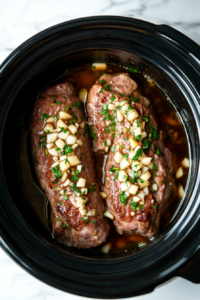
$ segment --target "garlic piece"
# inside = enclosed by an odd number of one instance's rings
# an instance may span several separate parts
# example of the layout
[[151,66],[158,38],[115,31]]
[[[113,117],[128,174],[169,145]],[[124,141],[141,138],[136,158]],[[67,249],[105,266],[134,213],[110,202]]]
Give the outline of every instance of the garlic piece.
[[[73,117],[71,115],[64,111],[60,111],[59,114],[60,118],[66,120],[70,119]],[[64,126],[59,126],[62,127]]]
[[68,161],[66,163],[65,160],[64,160],[60,162],[59,167],[60,165],[60,170],[64,172],[68,170],[70,167],[70,165]]
[[129,191],[128,189],[129,193],[135,195],[137,192],[139,187],[136,185],[132,184],[129,189]]
[[144,165],[146,165],[146,166],[150,164],[152,159],[151,157],[143,157],[145,158],[141,158],[140,162]]
[[132,121],[136,119],[137,117],[138,119],[139,114],[136,112],[138,111],[132,110],[130,111],[129,112],[127,116],[128,121]]
[[119,171],[118,180],[121,182],[125,182],[126,181],[128,177],[126,172],[122,170]]
[[124,118],[123,114],[119,111],[117,109],[117,118],[119,122],[121,122],[125,119]]
[[54,118],[53,117],[49,117],[48,119],[47,117],[46,123],[54,123]]
[[190,163],[189,159],[185,157],[182,161],[181,163],[183,167],[188,168],[189,168],[190,164]]
[[65,145],[65,142],[63,140],[59,139],[55,142],[55,143],[57,147],[63,149]]
[[58,156],[58,151],[56,151],[56,148],[52,148],[48,150],[48,153],[53,156]]
[[122,160],[120,162],[120,169],[123,169],[121,170],[128,168],[130,165],[131,164],[128,158],[122,158]]
[[104,192],[100,192],[100,196],[105,199],[106,197],[107,199],[107,194]]
[[107,64],[105,63],[93,63],[92,66],[92,71],[105,71],[107,68]]
[[49,133],[53,132],[54,128],[55,127],[51,124],[50,123],[46,124],[43,130],[44,131],[47,133]]
[[145,173],[140,176],[140,177],[143,181],[147,181],[151,176],[151,173],[148,171],[145,172]]
[[47,141],[46,139],[47,144],[49,144],[55,142],[58,136],[58,133],[50,133],[52,134],[47,134]]
[[66,142],[68,145],[72,145],[76,143],[77,139],[78,138],[74,135],[69,135],[67,138]]
[[78,129],[77,130],[77,126],[76,126],[72,124],[68,126],[68,129],[72,132],[70,133],[75,134],[76,133]]
[[116,152],[114,156],[114,159],[116,163],[120,163],[120,161],[121,161],[123,157],[121,153],[120,152]]
[[80,90],[79,93],[79,100],[83,103],[85,103],[87,100],[87,89],[84,88]]
[[68,160],[70,165],[73,166],[75,166],[81,163],[79,159],[76,155],[71,155],[73,156],[68,156]]
[[58,138],[61,139],[66,140],[68,136],[70,133],[71,132],[67,131],[65,132],[67,133],[61,132],[58,134]]
[[79,178],[76,185],[78,187],[84,188],[86,183],[86,179],[82,178]]
[[139,144],[139,143],[132,138],[130,136],[129,141],[131,148],[135,149]]
[[56,128],[59,129],[57,128],[61,129],[62,128],[67,129],[68,126],[61,120],[58,120],[56,124]]
[[109,211],[107,210],[105,211],[104,212],[104,216],[113,220],[114,219],[114,215]]
[[176,178],[179,178],[183,176],[183,168],[181,167],[180,166],[176,173]]

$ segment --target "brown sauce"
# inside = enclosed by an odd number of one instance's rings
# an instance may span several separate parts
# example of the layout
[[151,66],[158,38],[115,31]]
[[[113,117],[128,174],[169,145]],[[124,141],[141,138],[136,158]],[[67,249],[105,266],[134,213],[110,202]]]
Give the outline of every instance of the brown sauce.
[[[176,154],[178,163],[178,168],[181,164],[181,162],[185,157],[189,158],[187,140],[184,128],[171,102],[159,87],[152,81],[145,77],[145,74],[141,74],[140,72],[134,73],[129,72],[130,77],[137,82],[141,94],[150,100],[157,117],[159,121],[160,127],[166,134],[166,145],[172,152]],[[91,63],[77,68],[68,70],[52,83],[50,85],[65,81],[66,80],[72,83],[76,89],[76,95],[78,96],[80,90],[84,88],[89,90],[96,81],[103,73],[103,72],[91,70]],[[109,235],[105,244],[110,244],[110,252],[117,252],[133,250],[137,247],[141,247],[145,245],[149,242],[148,239],[139,235],[119,235],[116,231],[111,221],[110,220],[111,228]],[[96,159],[96,164],[97,176],[100,186],[104,183],[104,168],[107,156],[102,153],[95,153]],[[166,211],[162,218],[160,230],[161,230],[168,225],[180,201],[177,195],[177,197],[173,203]],[[188,173],[188,169],[184,168],[184,176],[178,179],[175,179],[177,186],[181,184],[185,189]],[[124,68],[109,65],[105,73],[111,73],[128,72]],[[94,249],[98,251],[103,245]],[[86,109],[85,111],[87,115]]]

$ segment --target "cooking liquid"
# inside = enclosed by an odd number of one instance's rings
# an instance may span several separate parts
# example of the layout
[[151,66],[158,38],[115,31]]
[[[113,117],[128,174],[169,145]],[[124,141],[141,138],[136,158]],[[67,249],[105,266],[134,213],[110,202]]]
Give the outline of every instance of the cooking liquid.
[[[166,138],[165,142],[167,147],[174,153],[177,155],[178,166],[180,166],[181,162],[185,157],[189,158],[187,141],[183,125],[179,119],[175,110],[169,100],[160,88],[153,82],[143,75],[145,74],[128,72],[130,77],[137,82],[141,94],[149,99],[159,121],[160,127],[166,134]],[[81,89],[86,88],[88,91],[96,81],[103,73],[103,72],[91,70],[91,64],[88,64],[75,69],[68,70],[53,82],[50,85],[66,81],[71,82],[75,87],[77,96]],[[117,233],[111,220],[109,220],[111,227],[110,233],[105,244],[110,243],[110,252],[119,252],[137,248],[148,244],[148,238],[143,237],[140,235],[120,235]],[[96,164],[97,176],[100,186],[104,184],[105,176],[104,170],[107,157],[104,153],[95,153],[96,159]],[[167,209],[162,217],[160,229],[161,230],[169,223],[180,201],[178,197],[174,200],[171,206]],[[185,187],[188,174],[188,169],[184,168],[184,176],[174,180],[178,187],[179,183]],[[124,68],[109,65],[105,73],[112,73],[127,72]],[[102,245],[93,249],[98,251],[104,245]],[[85,110],[87,115],[86,108]]]

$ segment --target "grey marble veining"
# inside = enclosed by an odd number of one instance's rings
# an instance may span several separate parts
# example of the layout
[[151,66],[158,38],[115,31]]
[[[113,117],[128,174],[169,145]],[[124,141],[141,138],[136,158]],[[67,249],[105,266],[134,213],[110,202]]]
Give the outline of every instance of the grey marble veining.
[[[200,0],[132,0],[103,0],[99,1],[95,0],[57,0],[59,1],[51,0],[8,0],[10,1],[0,0],[0,63],[18,46],[27,39],[40,31],[53,25],[59,23],[72,19],[88,16],[99,15],[118,15],[136,18],[151,22],[157,24],[166,24],[173,27],[193,39],[196,43],[200,44]],[[68,299],[80,299],[80,297],[68,294],[50,287],[31,276],[22,269],[4,253],[0,247],[0,299],[3,300],[52,300],[57,299],[61,300]],[[169,300],[167,299],[195,300],[200,299],[200,285],[195,285],[185,280],[179,278],[157,289],[152,294],[134,298],[137,300]]]
[[84,0],[72,0],[74,1],[59,0],[58,5],[56,5],[54,0],[32,0],[10,0],[6,2],[5,0],[0,0],[1,7],[0,14],[1,25],[0,30],[0,61],[2,61],[10,52],[27,39],[38,32],[57,23],[76,18],[95,15],[120,15],[130,17],[137,18],[157,24],[166,24],[173,27],[182,32],[199,44],[200,44],[200,19],[199,15],[200,9],[200,0],[192,0],[188,1],[184,0],[105,0],[98,1]]

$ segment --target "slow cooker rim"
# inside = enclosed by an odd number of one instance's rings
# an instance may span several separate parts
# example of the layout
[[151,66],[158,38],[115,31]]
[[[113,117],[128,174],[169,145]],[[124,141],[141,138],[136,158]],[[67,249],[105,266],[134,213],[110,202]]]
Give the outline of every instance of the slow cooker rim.
[[[52,35],[53,31],[60,33],[61,27],[68,26],[75,26],[73,25],[81,26],[81,23],[87,21],[87,27],[93,25],[93,22],[99,21],[105,23],[105,25],[109,25],[107,23],[114,21],[127,22],[127,20],[130,21],[129,26],[134,26],[135,25],[139,27],[146,28],[161,34],[162,36],[166,36],[169,40],[170,35],[176,36],[181,42],[187,39],[187,47],[192,50],[192,54],[195,55],[198,60],[200,60],[199,45],[194,41],[188,37],[184,34],[173,28],[167,25],[157,25],[153,23],[134,18],[128,17],[117,16],[111,15],[102,16],[98,16],[87,17],[74,19],[67,21],[59,23],[41,31],[31,37],[21,44],[6,57],[2,63],[2,75],[6,66],[7,69],[8,64],[12,64],[12,60],[17,58],[18,55],[21,56],[22,50],[25,52],[27,51],[29,46],[39,40],[42,42],[42,40],[45,36]],[[164,34],[167,32],[168,36]],[[171,42],[173,39],[171,37]]]

